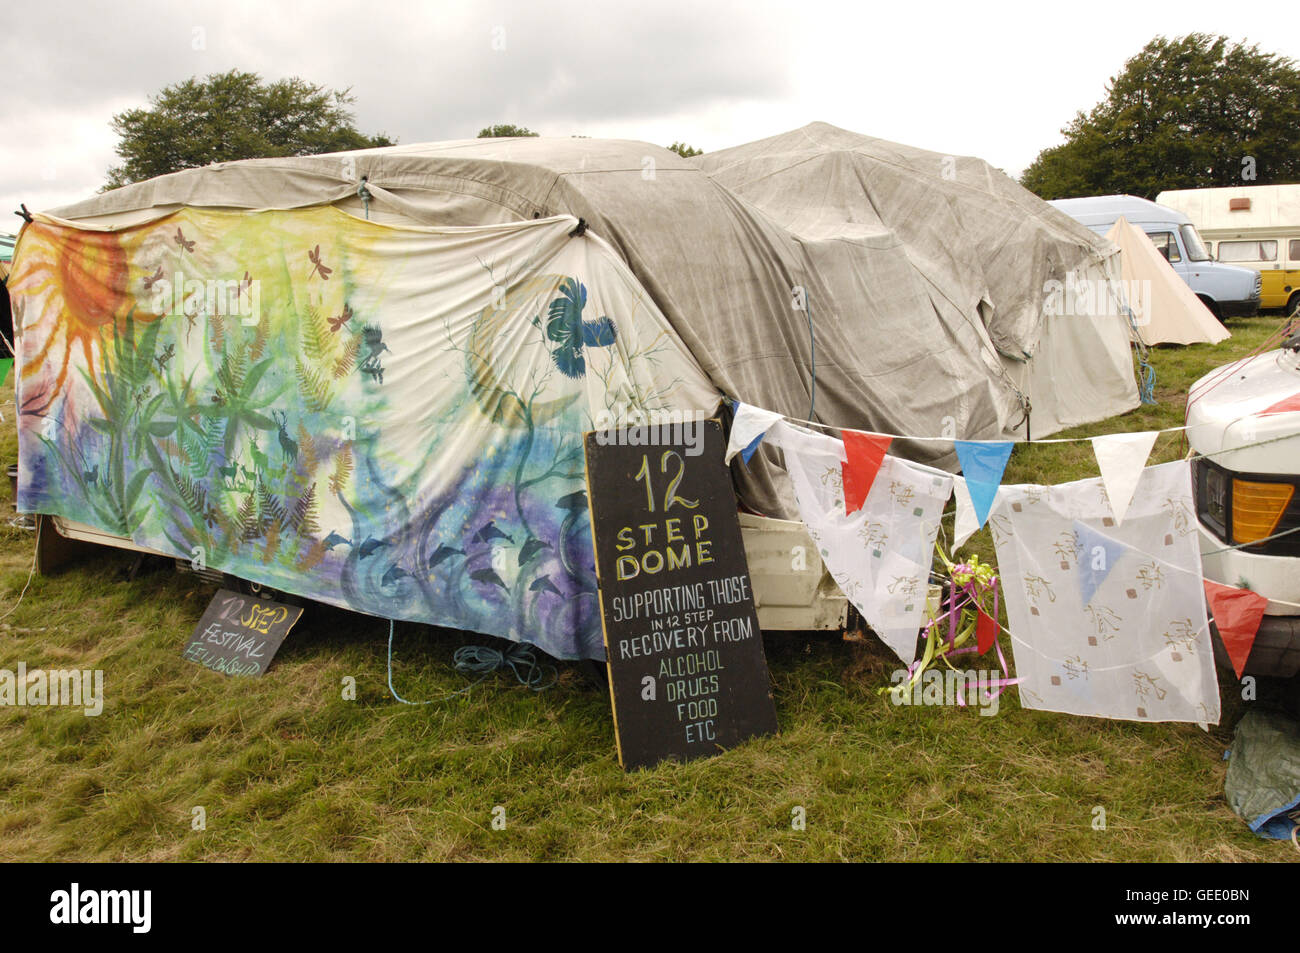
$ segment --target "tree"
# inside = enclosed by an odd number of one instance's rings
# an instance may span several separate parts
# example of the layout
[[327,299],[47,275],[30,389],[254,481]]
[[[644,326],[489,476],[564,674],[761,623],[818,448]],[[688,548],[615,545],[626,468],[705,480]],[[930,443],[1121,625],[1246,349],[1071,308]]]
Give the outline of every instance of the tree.
[[703,154],[703,150],[696,149],[683,142],[675,142],[667,148],[671,151],[676,153],[683,158],[688,158],[701,155]]
[[395,142],[385,135],[367,136],[356,130],[350,108],[354,101],[347,90],[329,90],[295,77],[265,84],[257,73],[236,70],[170,85],[150,99],[151,107],[134,109],[113,116],[112,127],[120,138],[116,150],[123,163],[110,169],[106,189],[220,161],[262,157],[299,156],[391,145]]
[[1022,175],[1021,184],[1045,199],[1124,192],[1150,198],[1167,189],[1288,182],[1300,179],[1300,72],[1292,60],[1239,43],[1230,46],[1226,37],[1195,33],[1178,39],[1155,38],[1108,83],[1105,99],[1086,114],[1081,112],[1062,130],[1066,143],[1042,151]]
[[479,130],[477,138],[535,137],[541,135],[524,127],[511,124],[496,124]]

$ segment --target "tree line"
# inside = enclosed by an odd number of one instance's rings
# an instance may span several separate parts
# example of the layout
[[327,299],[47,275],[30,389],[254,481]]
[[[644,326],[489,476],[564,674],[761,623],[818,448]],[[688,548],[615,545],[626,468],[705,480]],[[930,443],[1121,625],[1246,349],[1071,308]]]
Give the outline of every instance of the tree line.
[[[1124,193],[1151,198],[1168,189],[1300,181],[1300,71],[1293,60],[1223,36],[1195,33],[1178,38],[1156,37],[1109,79],[1100,102],[1087,112],[1079,111],[1062,130],[1063,143],[1043,149],[1021,175],[1021,184],[1045,199]],[[255,73],[236,70],[170,85],[151,98],[149,107],[129,110],[112,117],[120,163],[108,171],[107,189],[177,171],[234,159],[308,155],[392,145],[397,141],[384,133],[368,135],[356,128],[351,91],[330,89],[296,78],[267,82]],[[510,122],[480,128],[478,138],[535,137],[538,133]],[[677,140],[666,148],[688,159],[703,152]]]

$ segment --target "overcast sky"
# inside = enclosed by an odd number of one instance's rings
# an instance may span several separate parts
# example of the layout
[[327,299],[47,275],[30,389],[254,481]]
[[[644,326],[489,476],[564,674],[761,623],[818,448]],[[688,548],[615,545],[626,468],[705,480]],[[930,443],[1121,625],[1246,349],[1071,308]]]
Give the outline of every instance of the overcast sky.
[[664,145],[680,139],[707,151],[727,147],[821,120],[863,133],[951,154],[976,155],[1017,176],[1041,149],[1061,142],[1060,127],[1103,97],[1106,81],[1153,36],[1203,31],[1260,44],[1261,49],[1300,59],[1300,19],[1268,5],[1223,2],[1092,3],[1071,7],[894,0],[884,3],[670,0],[429,2],[233,0],[159,0],[96,2],[36,0],[7,5],[0,41],[0,231],[17,231],[17,202],[39,210],[75,201],[97,191],[115,158],[110,119],[171,83],[236,68],[353,90],[358,127],[365,133],[385,132],[404,143],[471,137],[491,122],[515,122],[544,134],[641,139]]

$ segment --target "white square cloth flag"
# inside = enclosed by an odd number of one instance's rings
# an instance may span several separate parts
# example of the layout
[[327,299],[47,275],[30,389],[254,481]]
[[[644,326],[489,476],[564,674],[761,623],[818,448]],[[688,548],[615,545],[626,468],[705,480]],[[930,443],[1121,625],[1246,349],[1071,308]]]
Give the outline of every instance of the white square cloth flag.
[[1100,478],[1052,486],[1003,485],[989,519],[997,551],[1022,705],[1027,708],[1140,721],[1181,721],[1218,724],[1220,703],[1205,604],[1189,464],[1185,460],[1144,469],[1121,525],[1116,524]]
[[914,660],[918,634],[924,621],[931,563],[943,509],[953,490],[952,476],[886,454],[860,510],[846,515],[842,470],[845,453],[842,440],[817,434],[781,421],[769,433],[768,440],[781,446],[801,517],[833,579],[879,637],[907,664]]

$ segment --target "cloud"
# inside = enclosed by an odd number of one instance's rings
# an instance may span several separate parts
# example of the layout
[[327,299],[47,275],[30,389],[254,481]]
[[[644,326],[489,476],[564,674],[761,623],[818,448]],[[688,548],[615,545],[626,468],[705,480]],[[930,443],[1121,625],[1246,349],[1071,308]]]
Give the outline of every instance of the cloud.
[[[0,111],[4,128],[22,130],[21,140],[0,151],[11,174],[0,183],[0,201],[18,195],[33,208],[82,198],[99,188],[115,159],[110,122],[114,113],[140,105],[167,84],[238,67],[272,79],[296,75],[328,87],[353,90],[358,127],[368,133],[385,132],[406,142],[473,137],[482,126],[513,121],[549,135],[568,135],[613,122],[628,126],[668,115],[685,117],[726,103],[775,101],[790,94],[790,63],[782,56],[779,18],[753,15],[770,5],[747,3],[704,9],[686,0],[660,0],[609,11],[600,5],[572,0],[551,5],[526,2],[460,8],[396,3],[203,3],[75,4],[54,0],[28,6],[0,41],[0,55],[19,94],[6,96]],[[60,170],[52,182],[35,170],[53,165]]]
[[1106,81],[1153,36],[1203,30],[1256,41],[1268,50],[1300,49],[1300,26],[1265,10],[1189,0],[1172,8],[1100,0],[1081,18],[1031,5],[994,12],[986,5],[930,0],[923,4],[847,4],[833,0],[750,0],[721,3],[681,0],[617,2],[510,0],[430,4],[379,0],[88,0],[42,0],[21,5],[0,35],[6,86],[0,100],[0,214],[25,201],[33,208],[67,203],[95,192],[116,160],[109,123],[114,113],[143,104],[166,84],[239,67],[273,79],[295,75],[330,88],[352,88],[358,127],[366,133],[385,132],[407,143],[469,137],[496,121],[520,123],[548,135],[585,135],[643,139],[665,145],[678,138],[712,151],[820,120],[935,151],[979,156],[1015,175],[1043,148],[1059,143],[1061,126],[1102,97]]

